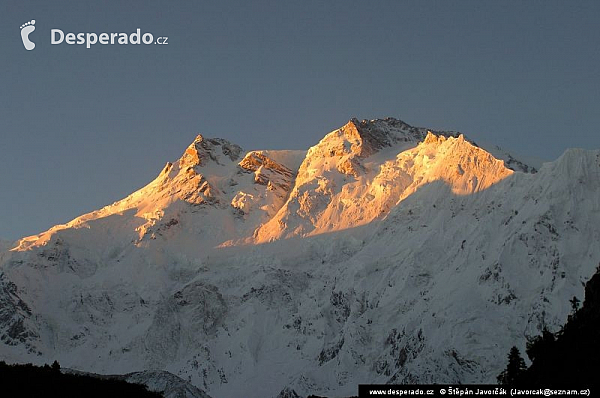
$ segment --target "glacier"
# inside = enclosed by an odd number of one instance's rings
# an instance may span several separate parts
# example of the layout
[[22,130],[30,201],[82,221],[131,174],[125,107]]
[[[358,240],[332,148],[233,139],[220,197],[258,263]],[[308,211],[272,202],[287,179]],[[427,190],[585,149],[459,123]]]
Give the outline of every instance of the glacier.
[[358,383],[490,383],[503,368],[509,347],[515,345],[523,351],[526,340],[546,327],[555,332],[568,318],[571,297],[583,298],[583,284],[591,277],[600,259],[600,150],[568,149],[557,161],[534,165],[496,147],[481,146],[457,132],[433,131],[390,118],[349,122],[306,151],[246,151],[227,140],[197,136],[178,161],[167,163],[156,179],[124,199],[33,236],[0,246],[0,359],[10,362],[46,363],[57,359],[62,367],[101,374],[169,375],[191,385],[187,390],[216,397],[276,397],[281,391],[332,396],[356,395]]

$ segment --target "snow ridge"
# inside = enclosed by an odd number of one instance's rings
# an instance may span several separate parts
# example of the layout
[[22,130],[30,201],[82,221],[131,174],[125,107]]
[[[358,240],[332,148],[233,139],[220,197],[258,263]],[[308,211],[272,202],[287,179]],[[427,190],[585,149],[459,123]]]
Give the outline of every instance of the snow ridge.
[[599,247],[588,243],[600,240],[600,151],[568,150],[557,161],[544,164],[535,174],[519,170],[455,132],[438,132],[412,127],[396,119],[361,121],[353,119],[306,151],[244,151],[225,140],[198,137],[176,162],[168,163],[155,180],[122,200],[14,244],[11,250],[0,251],[0,357],[5,361],[42,363],[57,360],[65,367],[102,374],[128,374],[137,372],[150,383],[181,386],[180,378],[213,397],[236,396],[263,397],[321,395],[355,395],[357,383],[455,383],[493,382],[503,366],[509,348],[547,327],[555,331],[569,316],[571,296],[583,297],[582,284],[593,274],[600,257]]

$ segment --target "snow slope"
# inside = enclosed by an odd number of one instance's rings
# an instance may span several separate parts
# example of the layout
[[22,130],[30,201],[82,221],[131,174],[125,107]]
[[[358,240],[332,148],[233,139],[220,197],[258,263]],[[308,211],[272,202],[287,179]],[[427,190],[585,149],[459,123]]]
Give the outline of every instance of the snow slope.
[[[316,146],[311,149],[299,169],[295,186],[288,200],[275,217],[258,229],[256,236],[256,242],[264,242],[294,235],[306,236],[364,225],[387,215],[390,209],[424,185],[437,180],[443,180],[452,186],[453,193],[463,195],[470,194],[486,188],[511,174],[502,161],[496,159],[484,151],[465,141],[462,135],[457,138],[428,133],[423,139],[421,133],[415,136],[403,131],[385,130],[378,136],[360,133],[356,123],[352,121],[341,129],[329,134]],[[422,140],[417,146],[412,146]]]
[[357,383],[456,382],[494,382],[510,346],[523,344],[525,336],[534,336],[545,326],[555,329],[567,319],[570,297],[583,295],[582,284],[592,275],[600,258],[600,249],[594,244],[600,237],[600,151],[569,150],[555,162],[547,163],[534,174],[526,163],[496,158],[458,133],[417,129],[395,119],[360,121],[353,119],[304,153],[293,151],[244,151],[227,141],[198,136],[177,162],[169,163],[153,182],[123,200],[32,237],[23,238],[9,251],[0,252],[0,358],[9,361],[44,363],[56,359],[65,367],[105,374],[158,371],[169,371],[216,398],[233,396],[274,397],[283,391],[338,396],[356,394]]

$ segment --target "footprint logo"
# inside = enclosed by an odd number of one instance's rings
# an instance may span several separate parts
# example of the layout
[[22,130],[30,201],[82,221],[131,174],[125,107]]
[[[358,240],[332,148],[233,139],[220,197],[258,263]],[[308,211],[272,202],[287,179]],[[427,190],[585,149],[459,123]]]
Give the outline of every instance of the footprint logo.
[[35,47],[35,43],[32,42],[29,38],[29,34],[35,30],[35,20],[32,20],[20,26],[21,30],[21,35],[23,43],[24,46],[26,50],[33,50]]

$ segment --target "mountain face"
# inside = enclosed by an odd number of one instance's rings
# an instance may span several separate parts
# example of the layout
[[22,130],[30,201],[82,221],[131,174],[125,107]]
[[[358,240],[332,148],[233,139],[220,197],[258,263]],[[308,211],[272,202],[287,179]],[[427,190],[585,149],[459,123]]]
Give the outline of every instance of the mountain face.
[[61,369],[61,373],[66,374],[80,375],[108,380],[121,380],[130,383],[145,386],[148,391],[159,393],[162,398],[211,398],[205,393],[200,389],[196,387],[176,376],[166,371],[147,371],[135,372],[123,375],[101,375],[70,369]]
[[263,242],[296,235],[305,236],[357,227],[386,216],[392,207],[425,185],[437,180],[445,180],[455,194],[467,195],[484,189],[513,173],[503,163],[482,150],[465,141],[463,136],[454,137],[445,133],[437,135],[408,127],[404,124],[383,123],[379,120],[374,123],[351,121],[345,126],[329,134],[317,145],[310,149],[298,172],[295,185],[288,200],[275,217],[257,230],[256,241]]
[[493,382],[504,366],[507,350],[546,327],[553,331],[565,322],[570,310],[569,298],[583,296],[583,288],[600,258],[600,186],[600,151],[569,150],[556,161],[536,168],[499,149],[487,151],[460,134],[415,128],[395,119],[364,121],[353,119],[306,151],[245,151],[228,141],[198,136],[177,162],[168,163],[153,182],[124,199],[35,236],[24,238],[0,253],[0,358],[10,362],[60,362],[62,366],[94,373],[170,372],[216,398],[229,396],[274,397],[281,394],[354,395],[358,383],[464,383]]

